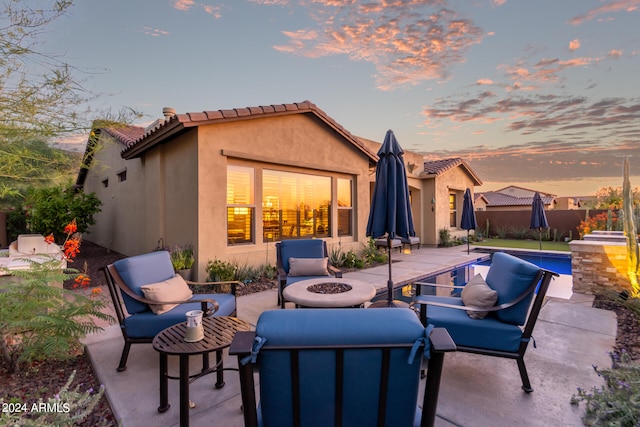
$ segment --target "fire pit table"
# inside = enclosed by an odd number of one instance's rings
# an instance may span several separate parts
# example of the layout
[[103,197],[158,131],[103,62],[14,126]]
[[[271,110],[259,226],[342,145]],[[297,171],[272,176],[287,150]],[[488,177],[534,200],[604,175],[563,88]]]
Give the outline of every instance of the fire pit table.
[[376,290],[374,286],[365,282],[353,279],[328,277],[326,278],[320,278],[304,280],[286,286],[283,293],[287,301],[295,303],[297,307],[334,308],[349,307],[360,307],[366,302],[371,300],[376,294]]

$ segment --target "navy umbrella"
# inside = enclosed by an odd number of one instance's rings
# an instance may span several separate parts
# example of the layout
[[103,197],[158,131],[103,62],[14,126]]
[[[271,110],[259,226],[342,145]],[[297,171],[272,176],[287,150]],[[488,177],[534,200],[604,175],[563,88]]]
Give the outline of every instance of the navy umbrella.
[[393,300],[393,286],[391,260],[391,240],[399,236],[406,238],[415,236],[415,232],[411,210],[406,172],[403,157],[404,153],[391,130],[388,130],[383,143],[378,153],[379,158],[376,168],[376,177],[368,222],[366,231],[366,235],[375,238],[386,236],[389,256],[389,278],[387,284],[388,291],[387,306],[391,307],[396,305]]
[[549,227],[544,209],[544,205],[540,195],[537,191],[533,197],[532,208],[532,212],[531,216],[530,229],[537,229],[539,233],[540,250],[542,250],[541,235],[543,228],[547,228]]
[[469,230],[473,229],[474,231],[477,227],[477,222],[473,202],[471,195],[470,189],[468,187],[465,191],[462,211],[461,224],[461,228],[467,231],[467,252],[469,255]]

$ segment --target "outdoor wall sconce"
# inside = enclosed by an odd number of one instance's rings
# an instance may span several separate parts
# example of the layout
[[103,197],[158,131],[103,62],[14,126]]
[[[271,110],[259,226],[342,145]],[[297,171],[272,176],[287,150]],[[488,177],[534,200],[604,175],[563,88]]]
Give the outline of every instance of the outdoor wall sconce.
[[434,211],[435,209],[435,202],[436,204],[435,198],[432,197],[431,202],[431,210]]

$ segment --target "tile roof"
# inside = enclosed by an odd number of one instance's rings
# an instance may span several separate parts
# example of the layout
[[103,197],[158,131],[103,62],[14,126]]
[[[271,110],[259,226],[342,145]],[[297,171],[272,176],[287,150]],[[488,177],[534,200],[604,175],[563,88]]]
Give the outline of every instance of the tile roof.
[[143,136],[145,132],[145,128],[140,127],[131,125],[132,126],[127,126],[115,128],[105,128],[104,131],[113,137],[127,147],[132,145],[139,139]]
[[[515,197],[494,191],[489,192],[475,193],[475,198],[482,196],[487,200],[489,206],[531,206],[533,202],[533,197]],[[544,205],[549,205],[553,203],[556,198],[553,196],[542,196],[542,198]]]
[[126,159],[137,157],[158,143],[174,136],[192,127],[224,122],[292,114],[311,113],[318,117],[369,157],[370,161],[375,163],[378,158],[369,148],[332,118],[310,101],[303,102],[218,110],[178,114],[166,120],[159,120],[157,125],[155,124],[135,138],[131,138],[132,135],[124,135],[120,132],[112,131],[108,132],[121,141],[126,147],[121,154]]
[[476,182],[476,185],[481,185],[482,182],[469,165],[464,159],[460,158],[450,158],[446,159],[431,161],[424,161],[424,172],[428,175],[434,175],[438,176],[446,172],[459,166],[462,166],[471,176]]

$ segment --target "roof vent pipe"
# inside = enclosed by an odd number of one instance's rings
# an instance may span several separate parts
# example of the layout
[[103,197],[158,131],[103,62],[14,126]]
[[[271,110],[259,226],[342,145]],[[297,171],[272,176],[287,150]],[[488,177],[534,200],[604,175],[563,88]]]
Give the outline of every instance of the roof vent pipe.
[[164,115],[165,121],[169,121],[172,117],[176,116],[176,110],[173,108],[169,107],[165,107],[162,111],[163,115]]

